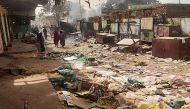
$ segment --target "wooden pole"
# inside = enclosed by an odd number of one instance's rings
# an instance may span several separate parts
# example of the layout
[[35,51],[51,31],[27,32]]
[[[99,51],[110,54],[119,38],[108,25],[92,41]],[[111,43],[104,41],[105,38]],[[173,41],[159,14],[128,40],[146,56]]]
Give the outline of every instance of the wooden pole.
[[3,43],[2,39],[3,39],[0,31],[0,54],[3,53],[4,49]]
[[1,18],[3,30],[4,34],[3,34],[4,36],[6,47],[8,44],[6,31],[5,24],[4,20],[5,22],[4,17],[4,13],[2,11],[0,14],[1,14]]
[[5,15],[5,19],[6,23],[7,33],[8,37],[7,37],[10,42],[10,35],[9,26],[8,22],[7,13]]

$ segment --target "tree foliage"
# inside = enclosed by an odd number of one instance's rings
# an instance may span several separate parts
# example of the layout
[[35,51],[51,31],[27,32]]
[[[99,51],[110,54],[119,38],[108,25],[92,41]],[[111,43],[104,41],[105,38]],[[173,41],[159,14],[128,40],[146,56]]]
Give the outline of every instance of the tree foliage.
[[42,9],[40,14],[39,15],[40,17],[48,15],[53,16],[57,22],[57,23],[59,27],[60,18],[62,17],[66,17],[64,16],[68,15],[68,11],[65,10],[65,4],[67,0],[49,0],[47,4],[43,6],[43,9]]

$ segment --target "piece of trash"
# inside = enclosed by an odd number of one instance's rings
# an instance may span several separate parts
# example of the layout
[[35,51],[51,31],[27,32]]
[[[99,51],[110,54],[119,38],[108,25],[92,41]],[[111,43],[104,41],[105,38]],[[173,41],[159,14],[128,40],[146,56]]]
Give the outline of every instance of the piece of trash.
[[97,71],[96,74],[97,76],[101,76],[106,77],[115,76],[117,74],[115,72],[111,71]]
[[68,61],[77,60],[77,57],[75,56],[71,56],[69,57],[65,57],[64,60]]
[[74,64],[73,68],[75,69],[79,69],[79,70],[83,69],[85,64],[83,63],[85,62],[78,61]]
[[187,92],[190,92],[190,89],[187,89]]
[[176,101],[172,102],[168,105],[171,105],[169,106],[175,109],[179,109],[187,103],[183,100],[174,100]]
[[57,94],[60,100],[62,100],[66,101],[67,105],[70,107],[71,107],[75,106],[71,98],[70,92],[66,91],[60,91],[58,92],[57,93]]
[[185,105],[180,109],[190,109],[190,104],[186,105]]
[[52,84],[53,86],[57,86],[58,85],[63,86],[64,82],[65,82],[65,78],[64,77],[61,77],[57,78],[49,78],[49,80]]
[[188,98],[184,98],[185,101],[188,105],[190,102],[190,98],[186,97]]
[[144,87],[143,82],[140,82],[134,79],[130,78],[128,78],[128,83],[132,85],[134,87],[140,89],[141,88],[145,88],[145,85]]
[[106,96],[104,97],[100,97],[102,98],[98,99],[97,103],[98,105],[107,107],[107,109],[117,109],[118,108],[120,104],[119,104],[118,100],[117,100],[112,96]]
[[159,95],[164,97],[165,95],[161,89],[157,89],[155,92],[156,95]]
[[148,96],[147,98],[147,102],[152,103],[157,103],[163,100],[163,97],[159,95],[154,95],[156,96]]
[[147,63],[145,62],[140,62],[135,65],[136,66],[147,66]]
[[128,78],[128,82],[131,84],[139,83],[143,83],[136,80],[137,79]]

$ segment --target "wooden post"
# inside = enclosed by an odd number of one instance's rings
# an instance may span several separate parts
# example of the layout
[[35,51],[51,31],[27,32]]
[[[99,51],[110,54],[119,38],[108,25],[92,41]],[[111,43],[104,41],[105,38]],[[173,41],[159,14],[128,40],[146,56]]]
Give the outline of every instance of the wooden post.
[[7,31],[8,38],[7,36],[9,42],[10,40],[10,35],[9,26],[8,22],[7,13],[5,14],[5,18]]
[[7,37],[6,33],[7,35],[6,31],[4,19],[4,15],[3,14],[5,13],[1,12],[0,15],[1,13],[1,18],[3,30],[4,34],[3,33],[4,37],[6,46],[8,45]]
[[3,39],[0,31],[0,54],[2,54],[4,50],[3,42],[2,39]]

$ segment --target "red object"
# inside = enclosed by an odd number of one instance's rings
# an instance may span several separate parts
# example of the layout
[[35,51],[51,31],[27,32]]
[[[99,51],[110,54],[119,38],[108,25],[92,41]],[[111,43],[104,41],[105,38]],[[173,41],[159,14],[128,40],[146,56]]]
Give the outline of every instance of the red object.
[[56,29],[54,32],[54,44],[57,45],[58,45],[58,43],[60,39],[60,35],[58,31]]
[[190,58],[190,37],[161,37],[163,38],[158,38],[153,40],[152,45],[152,55],[156,57],[165,58],[179,59],[183,59]]
[[60,33],[60,44],[63,46],[61,47],[65,46],[65,33],[63,32],[64,33]]

